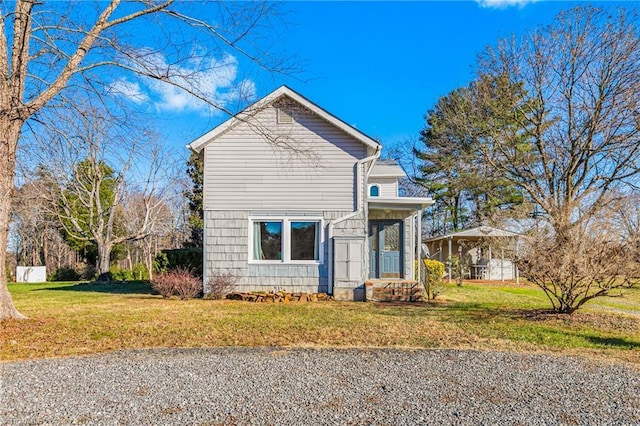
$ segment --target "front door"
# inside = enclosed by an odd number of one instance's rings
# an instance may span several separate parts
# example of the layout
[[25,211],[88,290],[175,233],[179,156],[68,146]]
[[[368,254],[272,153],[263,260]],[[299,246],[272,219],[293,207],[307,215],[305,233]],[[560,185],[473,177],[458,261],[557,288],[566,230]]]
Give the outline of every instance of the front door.
[[403,222],[400,220],[385,220],[383,221],[370,221],[369,232],[370,272],[370,278],[402,278],[402,268],[403,254],[402,250]]

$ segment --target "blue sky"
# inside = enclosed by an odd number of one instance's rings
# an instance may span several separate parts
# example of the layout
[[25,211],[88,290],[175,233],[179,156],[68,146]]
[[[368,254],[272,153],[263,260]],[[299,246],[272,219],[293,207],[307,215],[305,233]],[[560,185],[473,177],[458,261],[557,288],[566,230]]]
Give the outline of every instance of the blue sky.
[[[279,76],[253,79],[256,96],[261,97],[283,84],[288,85],[330,112],[369,135],[380,139],[386,147],[417,136],[423,125],[425,112],[434,105],[439,97],[465,84],[472,78],[475,58],[485,47],[513,34],[522,34],[541,25],[549,24],[559,11],[577,6],[579,2],[488,0],[484,3],[473,1],[432,2],[288,2],[283,4],[285,25],[277,29],[284,50],[297,53],[304,62],[305,72],[297,78]],[[164,133],[171,145],[182,146],[209,130],[226,117],[219,115],[207,116],[195,109],[174,110],[166,114]],[[619,4],[629,7],[630,3],[600,2],[600,6]],[[243,74],[241,60],[237,65],[237,75]]]

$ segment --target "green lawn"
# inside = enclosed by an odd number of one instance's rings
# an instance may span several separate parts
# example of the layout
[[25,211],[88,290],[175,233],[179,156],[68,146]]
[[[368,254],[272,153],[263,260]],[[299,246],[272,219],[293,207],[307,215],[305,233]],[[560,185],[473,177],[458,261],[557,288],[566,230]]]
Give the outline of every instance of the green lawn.
[[466,284],[462,287],[448,285],[437,303],[412,305],[334,302],[261,304],[233,301],[213,301],[198,299],[189,301],[165,300],[151,292],[146,283],[110,284],[43,283],[39,284],[13,284],[9,286],[18,310],[32,318],[26,321],[7,321],[0,325],[0,361],[95,353],[128,348],[239,346],[334,347],[472,348],[482,350],[545,351],[592,356],[599,356],[640,363],[640,289],[631,290],[622,297],[605,298],[591,302],[571,316],[555,315],[545,312],[549,305],[542,292],[535,287],[510,285]]

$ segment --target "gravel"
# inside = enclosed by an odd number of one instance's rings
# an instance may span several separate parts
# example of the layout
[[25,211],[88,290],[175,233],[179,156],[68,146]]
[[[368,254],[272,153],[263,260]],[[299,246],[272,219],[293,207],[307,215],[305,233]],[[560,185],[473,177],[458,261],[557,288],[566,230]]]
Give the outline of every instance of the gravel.
[[328,349],[223,348],[219,349],[168,349],[125,351],[92,356],[0,363],[0,424],[254,424],[258,425],[361,424],[397,425],[426,424],[640,424],[640,373],[628,366],[578,358],[512,353],[444,350]]

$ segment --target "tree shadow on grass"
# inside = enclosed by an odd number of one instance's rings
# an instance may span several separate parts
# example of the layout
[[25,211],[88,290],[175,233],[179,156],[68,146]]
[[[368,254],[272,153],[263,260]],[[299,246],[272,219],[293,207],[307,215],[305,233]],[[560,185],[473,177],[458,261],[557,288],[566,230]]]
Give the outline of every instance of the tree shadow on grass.
[[417,317],[425,315],[436,315],[444,319],[451,320],[485,322],[501,318],[505,320],[522,320],[533,323],[551,321],[568,321],[572,317],[566,314],[559,314],[548,308],[518,308],[481,303],[442,301],[432,302],[407,303],[403,302],[393,303],[385,302],[373,304],[376,308],[380,308],[379,314],[384,315],[408,317]]
[[90,292],[97,293],[122,294],[158,295],[159,293],[152,289],[151,284],[147,281],[132,281],[128,282],[111,282],[109,283],[93,282],[77,284],[59,287],[51,287],[42,289],[43,290],[60,291],[67,291]]
[[416,318],[427,316],[439,317],[446,320],[459,321],[468,320],[485,321],[498,316],[504,316],[504,311],[495,309],[485,305],[473,303],[464,303],[445,301],[431,301],[429,302],[418,302],[414,303],[402,302],[375,302],[374,306],[378,315],[399,317]]
[[[375,304],[380,309],[376,314],[389,316],[414,318],[429,316],[448,322],[467,324],[486,325],[488,330],[493,329],[495,324],[509,325],[514,328],[514,332],[511,339],[520,340],[519,333],[515,329],[524,327],[532,333],[539,333],[544,336],[555,335],[562,339],[569,338],[581,339],[591,345],[604,348],[636,350],[640,348],[640,341],[618,336],[606,335],[611,331],[601,330],[604,335],[598,335],[598,329],[591,333],[583,327],[594,328],[593,324],[574,315],[560,314],[550,309],[501,307],[479,303],[462,303],[454,302],[403,306],[394,304]],[[504,332],[503,328],[498,325],[497,331]],[[579,330],[571,326],[583,328]],[[612,333],[622,332],[618,330]]]
[[597,336],[586,334],[578,335],[595,345],[609,347],[613,347],[619,349],[640,349],[640,342],[618,337],[613,337]]

